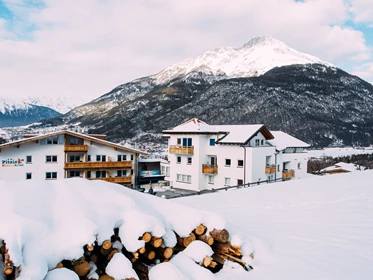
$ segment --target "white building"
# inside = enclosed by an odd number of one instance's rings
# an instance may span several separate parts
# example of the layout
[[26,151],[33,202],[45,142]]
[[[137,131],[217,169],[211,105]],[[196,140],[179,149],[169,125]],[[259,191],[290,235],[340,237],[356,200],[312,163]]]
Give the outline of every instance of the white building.
[[197,190],[217,188],[229,185],[239,185],[255,183],[259,181],[272,181],[290,179],[295,177],[300,178],[306,174],[307,166],[307,156],[302,150],[309,145],[283,132],[271,132],[263,125],[209,125],[197,119],[193,119],[170,130],[162,131],[168,139],[169,152],[168,157],[169,163],[161,165],[161,172],[174,188]]
[[146,155],[146,153],[104,140],[106,135],[88,135],[67,131],[61,131],[37,136],[31,134],[20,140],[0,145],[0,180],[28,180],[32,179],[41,180],[49,180],[76,177],[81,177],[93,180],[103,180],[117,183],[128,186],[133,186],[136,181],[138,156],[141,154]]

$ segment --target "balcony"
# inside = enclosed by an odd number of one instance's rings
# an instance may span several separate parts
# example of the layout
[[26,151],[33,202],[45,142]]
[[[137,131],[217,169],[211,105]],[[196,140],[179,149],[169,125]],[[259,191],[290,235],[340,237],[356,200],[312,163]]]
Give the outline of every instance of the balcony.
[[120,161],[116,162],[66,162],[65,165],[65,169],[96,169],[125,168],[132,168],[132,161]]
[[267,165],[265,168],[265,174],[272,174],[276,173],[276,165]]
[[65,145],[64,147],[64,151],[67,152],[87,152],[88,150],[88,145]]
[[169,151],[169,153],[173,154],[184,155],[193,155],[194,153],[194,147],[192,146],[189,147],[185,146],[180,146],[176,145],[174,146],[170,146]]
[[202,167],[202,173],[205,174],[218,174],[218,167],[217,165],[213,165],[203,164]]
[[295,177],[295,173],[294,170],[290,169],[291,170],[283,170],[282,173],[282,179],[290,179],[294,177]]
[[97,178],[89,178],[89,180],[102,180],[107,182],[123,184],[131,184],[132,182],[132,176],[124,176],[122,177],[115,177]]

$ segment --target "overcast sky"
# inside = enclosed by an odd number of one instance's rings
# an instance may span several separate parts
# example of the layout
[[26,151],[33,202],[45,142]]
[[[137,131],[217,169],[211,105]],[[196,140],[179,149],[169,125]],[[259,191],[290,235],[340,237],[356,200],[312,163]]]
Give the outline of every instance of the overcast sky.
[[255,36],[266,35],[279,39],[291,47],[318,57],[362,78],[373,84],[373,0],[307,0],[303,1],[285,0],[189,0],[185,1],[167,0],[0,0],[0,96],[56,96],[83,97],[87,102],[101,95],[121,84],[143,76],[157,73],[168,66],[181,60],[198,56],[207,50],[225,46],[239,47]]

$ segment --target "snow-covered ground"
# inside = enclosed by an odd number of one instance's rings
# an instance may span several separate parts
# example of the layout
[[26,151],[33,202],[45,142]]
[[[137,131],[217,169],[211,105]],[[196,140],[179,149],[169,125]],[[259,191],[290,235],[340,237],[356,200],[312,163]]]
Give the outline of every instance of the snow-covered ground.
[[317,150],[311,150],[307,151],[309,159],[310,158],[331,157],[335,157],[348,156],[362,154],[373,154],[373,147],[356,148],[350,147],[334,147],[332,148],[328,148]]
[[[119,234],[123,244],[131,252],[145,245],[138,238],[146,230],[157,236],[163,236],[166,246],[173,246],[176,242],[174,231],[185,237],[201,222],[209,228],[227,228],[232,234],[231,241],[238,245],[243,242],[244,255],[254,252],[254,270],[247,272],[241,267],[228,266],[215,275],[195,264],[195,260],[209,253],[209,249],[197,244],[175,256],[170,263],[157,265],[150,271],[150,279],[214,279],[259,280],[278,279],[295,280],[334,279],[343,280],[356,279],[363,280],[373,279],[373,171],[367,171],[328,176],[315,176],[305,179],[269,184],[238,190],[227,191],[177,199],[172,201],[133,191],[115,184],[81,179],[69,179],[58,181],[23,181],[15,183],[0,182],[0,193],[3,198],[0,214],[0,239],[5,240],[11,257],[16,266],[22,264],[21,280],[42,280],[46,274],[48,279],[66,279],[68,271],[61,270],[60,276],[54,271],[47,274],[61,259],[77,259],[83,254],[83,246],[97,240],[99,244],[111,236],[113,227],[119,227]],[[124,266],[124,258],[118,256],[110,267],[111,273],[131,273],[129,263]]]
[[234,230],[252,238],[254,243],[255,253],[255,268],[249,274],[235,273],[233,278],[230,274],[220,273],[220,279],[239,279],[262,280],[275,279],[298,280],[330,279],[347,280],[356,279],[363,280],[373,279],[373,171],[362,171],[362,172],[310,178],[279,183],[261,185],[247,189],[176,199],[178,202],[221,214],[227,219]]

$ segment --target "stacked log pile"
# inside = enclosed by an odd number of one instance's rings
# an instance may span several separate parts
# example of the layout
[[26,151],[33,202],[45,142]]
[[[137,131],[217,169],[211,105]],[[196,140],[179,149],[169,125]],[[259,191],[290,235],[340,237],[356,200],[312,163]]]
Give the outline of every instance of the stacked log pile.
[[[204,268],[209,270],[213,273],[218,272],[224,265],[228,261],[237,263],[247,270],[253,268],[242,259],[243,255],[240,247],[232,245],[229,241],[229,232],[225,229],[208,231],[204,225],[199,225],[187,236],[181,237],[175,232],[177,243],[174,247],[166,247],[162,237],[152,236],[148,231],[138,238],[146,244],[134,252],[128,251],[122,243],[118,233],[119,229],[115,229],[110,239],[106,240],[99,245],[97,241],[93,244],[86,244],[83,249],[84,253],[80,258],[72,260],[63,260],[56,265],[56,269],[64,267],[73,271],[83,280],[114,280],[114,278],[107,274],[106,268],[115,254],[122,254],[132,263],[132,267],[140,280],[147,280],[151,268],[160,263],[169,261],[177,254],[187,248],[190,244],[196,240],[202,241],[211,247],[213,254],[205,257],[199,265]],[[4,267],[3,272],[7,280],[15,280],[21,272],[13,263],[6,247],[6,243],[3,243],[0,250],[4,263]],[[132,277],[125,280],[137,279]],[[252,253],[249,257],[253,258]]]

